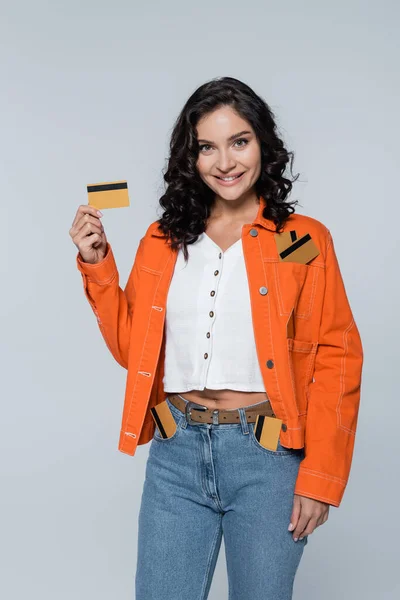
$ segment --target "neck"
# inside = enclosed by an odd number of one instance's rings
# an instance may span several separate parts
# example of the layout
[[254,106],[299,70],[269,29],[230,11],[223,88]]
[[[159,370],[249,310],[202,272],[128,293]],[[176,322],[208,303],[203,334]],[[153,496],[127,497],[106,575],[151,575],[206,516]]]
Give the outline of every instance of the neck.
[[210,220],[220,220],[229,222],[238,221],[250,222],[254,220],[258,212],[260,200],[256,193],[254,191],[250,193],[234,200],[227,200],[216,195],[210,214]]

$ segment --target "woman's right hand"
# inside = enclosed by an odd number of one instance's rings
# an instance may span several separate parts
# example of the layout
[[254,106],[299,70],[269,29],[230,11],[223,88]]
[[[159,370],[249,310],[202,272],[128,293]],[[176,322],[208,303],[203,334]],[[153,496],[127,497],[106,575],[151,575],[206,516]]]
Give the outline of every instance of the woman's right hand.
[[103,260],[106,254],[107,246],[107,240],[102,223],[98,214],[97,209],[89,205],[80,205],[77,211],[69,233],[74,243],[78,249],[84,262],[94,264]]

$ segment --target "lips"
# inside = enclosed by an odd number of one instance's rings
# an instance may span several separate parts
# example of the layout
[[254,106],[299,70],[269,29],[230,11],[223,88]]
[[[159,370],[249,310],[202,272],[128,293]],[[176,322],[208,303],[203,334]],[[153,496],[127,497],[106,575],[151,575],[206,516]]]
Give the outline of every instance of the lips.
[[218,181],[218,185],[226,188],[234,186],[242,181],[243,177],[246,172],[244,172],[240,174],[236,174],[233,179],[225,180],[218,176],[215,176]]
[[[243,173],[242,171],[241,173],[233,174],[229,176],[226,176],[230,178],[232,177],[236,178],[240,177]],[[219,176],[214,176],[217,178],[224,181],[225,179],[223,177]]]

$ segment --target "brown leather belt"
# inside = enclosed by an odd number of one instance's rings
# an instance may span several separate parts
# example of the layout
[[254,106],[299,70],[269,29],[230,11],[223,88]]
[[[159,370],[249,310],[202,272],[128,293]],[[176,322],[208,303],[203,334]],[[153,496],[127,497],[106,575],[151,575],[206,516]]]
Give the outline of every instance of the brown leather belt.
[[[183,413],[185,413],[188,423],[208,423],[212,424],[235,423],[240,422],[240,416],[237,409],[211,409],[203,405],[190,401],[185,402],[178,394],[172,394],[167,396],[171,403]],[[247,422],[255,423],[257,415],[263,415],[275,417],[269,400],[266,400],[265,402],[254,407],[244,407]]]

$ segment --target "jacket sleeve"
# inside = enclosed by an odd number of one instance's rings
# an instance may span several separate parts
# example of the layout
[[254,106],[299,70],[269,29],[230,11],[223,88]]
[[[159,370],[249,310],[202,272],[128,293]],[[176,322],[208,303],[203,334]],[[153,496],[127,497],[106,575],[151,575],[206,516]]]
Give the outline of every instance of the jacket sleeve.
[[82,275],[85,295],[96,317],[100,331],[108,348],[115,359],[123,368],[128,369],[128,359],[132,318],[139,278],[139,262],[143,247],[143,237],[139,244],[131,271],[124,289],[119,286],[119,275],[111,246],[107,243],[106,255],[102,261],[96,264],[84,263],[79,251],[76,258],[77,266]]
[[310,497],[338,507],[342,499],[349,477],[354,447],[360,398],[363,351],[361,340],[349,303],[335,252],[332,236],[328,229],[327,237],[325,267],[325,285],[317,351],[313,381],[310,385],[305,437],[305,456],[300,465],[294,492],[300,495]]

